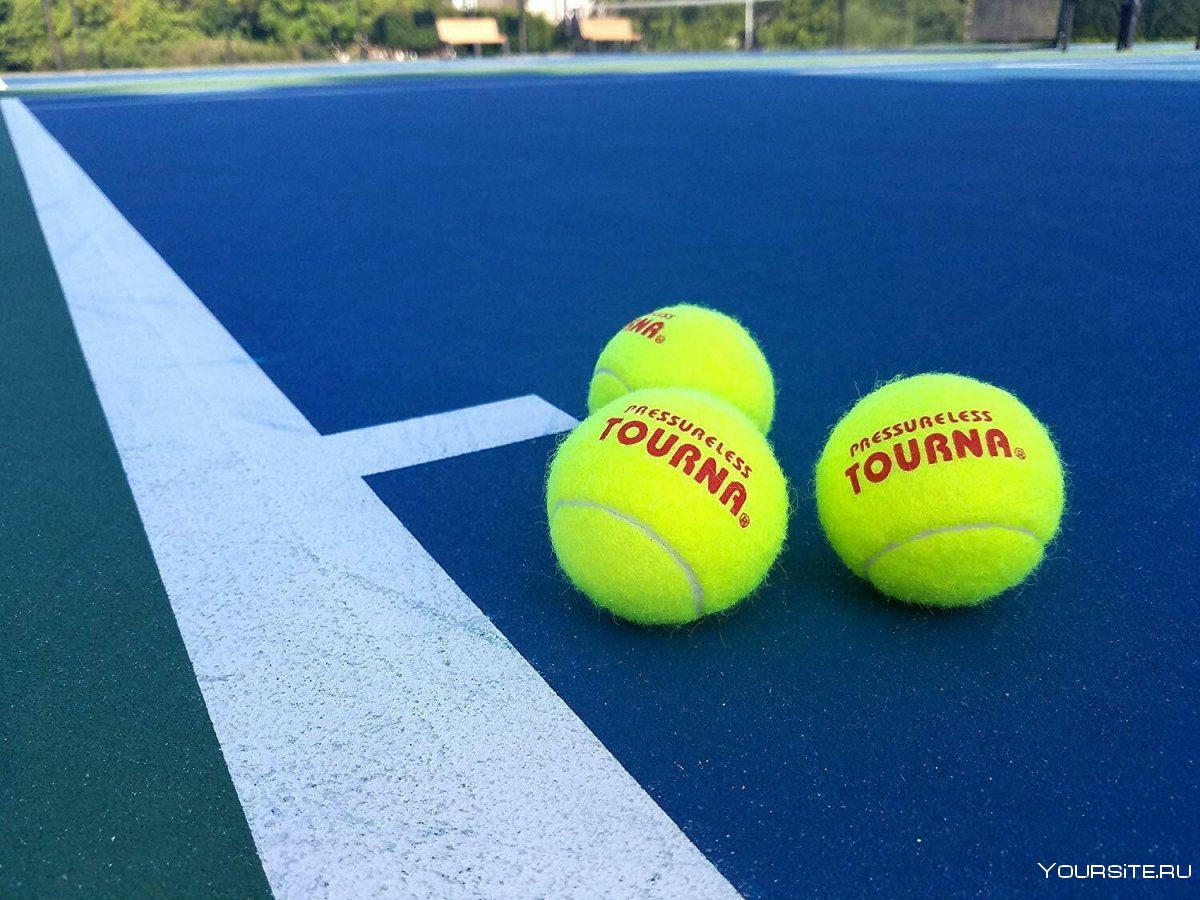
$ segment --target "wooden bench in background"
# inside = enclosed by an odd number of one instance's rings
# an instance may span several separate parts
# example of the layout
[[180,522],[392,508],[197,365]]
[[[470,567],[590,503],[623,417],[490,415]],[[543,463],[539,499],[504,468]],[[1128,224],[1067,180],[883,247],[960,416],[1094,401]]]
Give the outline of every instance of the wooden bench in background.
[[641,40],[641,35],[635,32],[631,20],[624,17],[598,17],[579,20],[580,38],[588,42],[594,52],[598,43],[620,43],[627,47]]
[[453,47],[464,46],[472,46],[476,57],[481,55],[483,45],[498,45],[503,47],[505,53],[509,52],[507,38],[500,32],[496,18],[437,18],[436,29],[439,39],[442,43]]

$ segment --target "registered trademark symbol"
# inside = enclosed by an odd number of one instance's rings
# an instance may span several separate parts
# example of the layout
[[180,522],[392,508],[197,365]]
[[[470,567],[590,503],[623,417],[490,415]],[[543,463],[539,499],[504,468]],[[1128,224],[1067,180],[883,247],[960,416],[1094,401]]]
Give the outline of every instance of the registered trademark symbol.
[[655,337],[655,341],[657,344],[661,344],[665,342],[665,337],[661,336]]
[[750,523],[750,517],[746,514],[741,514],[739,521],[740,527],[745,528],[749,527]]
[[1017,448],[1015,451],[1015,456],[1019,459],[1025,459],[1026,455],[1025,451],[1021,448]]

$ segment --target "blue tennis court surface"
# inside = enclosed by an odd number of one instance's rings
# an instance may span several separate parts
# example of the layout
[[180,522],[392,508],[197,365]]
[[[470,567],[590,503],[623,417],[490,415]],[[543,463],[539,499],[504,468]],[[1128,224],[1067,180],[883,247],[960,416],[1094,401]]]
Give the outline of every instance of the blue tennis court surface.
[[[670,820],[646,845],[677,828],[701,861],[671,887],[572,870],[562,847],[546,851],[547,878],[492,882],[494,895],[716,895],[730,888],[746,897],[999,896],[1071,892],[1038,865],[1196,867],[1198,858],[1196,583],[1200,337],[1196,262],[1200,255],[1200,63],[1184,54],[1066,67],[1057,55],[1003,62],[914,62],[832,78],[789,70],[427,76],[255,92],[26,98],[23,105],[149,246],[144,265],[111,264],[104,277],[154,307],[156,291],[190,290],[219,326],[201,340],[173,313],[145,332],[146,361],[166,328],[190,403],[155,404],[148,365],[124,365],[104,323],[142,315],[107,292],[73,300],[68,222],[57,250],[52,205],[31,191],[116,440],[271,888],[278,896],[490,893],[468,879],[422,880],[466,848],[525,872],[537,856],[464,833],[432,850],[403,842],[414,816],[469,821],[449,787],[423,801],[413,779],[486,784],[485,763],[448,776],[457,734],[477,735],[488,708],[436,699],[462,680],[447,639],[511,645],[569,714],[495,712],[494,726],[536,760],[556,756],[537,722],[578,717],[572,745],[612,756],[640,791]],[[730,615],[674,631],[637,629],[600,614],[555,571],[542,500],[546,460],[572,417],[583,417],[590,370],[608,335],[637,314],[678,300],[705,303],[735,314],[759,337],[780,387],[772,441],[797,497],[786,550],[764,589]],[[1069,471],[1067,518],[1044,566],[1030,583],[976,610],[934,613],[887,602],[844,569],[822,537],[811,496],[811,467],[838,414],[879,381],[924,371],[959,371],[1011,389],[1051,427]],[[322,607],[320,632],[362,679],[314,674],[296,708],[327,693],[349,746],[366,730],[398,749],[423,728],[435,750],[398,755],[363,786],[392,805],[376,817],[340,815],[335,798],[307,804],[305,790],[352,779],[334,740],[294,767],[296,797],[276,799],[270,737],[244,720],[275,715],[281,748],[299,721],[272,710],[292,688],[238,691],[238,668],[289,651],[253,642],[259,589],[282,605],[294,594]],[[251,563],[261,544],[278,540],[286,557],[361,585],[398,536],[329,518],[333,481],[305,484],[308,461],[278,469],[253,429],[280,436],[312,426],[311,446],[399,462],[358,465],[353,516],[379,502],[413,539],[373,613]],[[546,420],[511,438],[445,440],[415,424],[393,448],[385,430],[519,398]],[[288,859],[310,840],[275,827],[294,800],[295,816],[397,834],[358,858],[351,839],[316,872]],[[260,404],[221,413],[241,368],[264,398],[276,389],[297,414]],[[207,461],[172,466],[174,417],[209,439]],[[446,678],[404,694],[407,669],[445,652]],[[440,636],[455,588],[487,617]],[[229,513],[248,538],[218,545],[204,522]],[[241,657],[213,650],[243,609]],[[356,717],[371,691],[393,692],[389,715]],[[176,276],[140,293],[155,252]],[[1189,882],[1163,876],[1146,893],[1183,895]],[[307,508],[334,553],[305,539]],[[407,604],[427,615],[419,629],[393,617]],[[181,504],[216,497],[207,513]]]

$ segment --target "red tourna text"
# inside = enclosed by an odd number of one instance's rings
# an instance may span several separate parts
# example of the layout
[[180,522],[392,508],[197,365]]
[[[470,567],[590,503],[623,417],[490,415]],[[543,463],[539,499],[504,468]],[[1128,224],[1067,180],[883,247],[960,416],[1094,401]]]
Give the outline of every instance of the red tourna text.
[[936,426],[972,423],[991,423],[993,419],[990,410],[962,410],[957,412],[949,411],[928,415],[917,416],[888,426],[860,439],[850,446],[851,459],[858,453],[868,451],[871,447],[908,434],[928,430]]
[[667,410],[640,405],[629,405],[625,411],[626,415],[640,416],[676,429],[688,436],[697,444],[701,444],[708,449],[714,451],[715,455],[723,459],[739,474],[744,478],[750,478],[751,468],[745,460],[714,435],[706,432],[703,427],[685,417],[674,414]]
[[667,339],[659,334],[667,324],[666,320],[673,318],[673,314],[666,312],[657,311],[637,319],[624,326],[623,330],[641,335],[658,343],[662,343]]
[[[896,472],[910,472],[923,465],[935,465],[971,457],[1012,457],[1014,454],[1006,434],[998,428],[990,428],[981,435],[979,430],[974,428],[967,430],[952,430],[949,435],[942,432],[931,432],[922,439],[912,438],[905,442],[896,442],[889,451],[874,451],[862,462],[854,462],[844,473],[849,480],[855,495],[862,493],[864,483],[877,484],[884,482]],[[1023,453],[1018,450],[1016,456],[1023,459]]]
[[[692,477],[694,481],[704,487],[714,496],[719,496],[719,502],[730,509],[731,515],[738,516],[747,498],[747,487],[740,481],[727,481],[731,471],[715,457],[705,454],[696,443],[680,443],[680,434],[668,432],[667,428],[657,427],[651,431],[651,426],[641,419],[628,419],[621,417],[611,417],[607,422],[598,439],[604,441],[614,436],[620,444],[631,447],[639,446],[650,456],[664,459],[671,466]],[[703,438],[703,429],[696,429]]]

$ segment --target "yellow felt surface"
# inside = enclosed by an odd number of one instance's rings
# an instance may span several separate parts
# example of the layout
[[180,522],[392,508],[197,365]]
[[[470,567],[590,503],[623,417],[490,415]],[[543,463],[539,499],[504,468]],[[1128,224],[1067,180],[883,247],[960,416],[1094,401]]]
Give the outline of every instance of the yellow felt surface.
[[[636,524],[613,513],[606,507],[563,504],[556,506],[551,525],[554,546],[561,564],[576,585],[599,605],[630,620],[651,624],[680,623],[690,621],[704,614],[703,599],[680,560]],[[614,569],[608,560],[619,561],[621,587],[613,591]]]
[[622,391],[656,387],[680,387],[704,391],[729,402],[749,417],[763,433],[769,432],[774,417],[775,387],[772,372],[760,348],[743,326],[734,319],[714,310],[684,303],[638,317],[634,321],[648,320],[656,328],[637,331],[624,327],[609,341],[598,359],[587,405],[591,413],[615,399]]
[[869,578],[883,593],[903,600],[937,606],[956,606],[976,604],[1022,581],[1041,563],[1044,545],[1027,533],[1002,528],[990,527],[933,533],[910,541],[879,555],[868,571]]
[[[777,557],[787,531],[788,487],[765,437],[738,410],[699,392],[674,389],[652,389],[623,396],[584,421],[560,446],[550,467],[547,485],[547,509],[553,546],[562,568],[577,586],[599,603],[624,617],[647,622],[678,623],[727,608],[754,590]],[[695,479],[704,459],[713,458],[728,472],[716,494]],[[691,474],[670,461],[686,443],[698,448],[701,458]],[[737,515],[720,498],[734,481],[744,485],[746,497]],[[616,435],[630,421],[643,423],[647,438],[625,445]],[[657,448],[676,436],[667,454],[654,457],[646,448],[658,433]],[[674,415],[690,428],[702,427],[704,439],[661,420]],[[748,477],[723,456],[727,452],[749,465]],[[698,604],[687,570],[700,588]],[[622,420],[601,438],[611,419]]]
[[[816,467],[815,480],[819,517],[832,546],[850,568],[893,597],[935,605],[963,605],[980,601],[1022,581],[1040,562],[1043,547],[1057,532],[1063,508],[1064,478],[1057,451],[1048,432],[1019,400],[997,387],[958,375],[931,374],[890,382],[862,399],[834,428]],[[954,450],[953,432],[977,431],[985,445],[982,457]],[[878,484],[867,478],[864,467],[872,454],[888,455],[890,471]],[[925,441],[931,433],[945,434],[952,450],[950,461],[935,451],[932,465]],[[1012,456],[987,451],[985,435],[994,429],[1006,435]],[[909,472],[898,465],[897,446],[906,463],[914,460],[910,442],[915,439],[921,462]],[[857,463],[858,492],[845,472]],[[884,465],[880,459],[873,470],[879,475]]]

